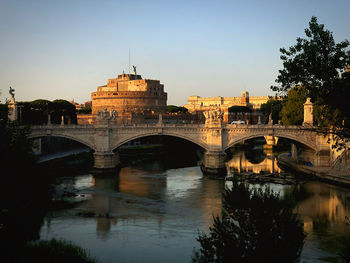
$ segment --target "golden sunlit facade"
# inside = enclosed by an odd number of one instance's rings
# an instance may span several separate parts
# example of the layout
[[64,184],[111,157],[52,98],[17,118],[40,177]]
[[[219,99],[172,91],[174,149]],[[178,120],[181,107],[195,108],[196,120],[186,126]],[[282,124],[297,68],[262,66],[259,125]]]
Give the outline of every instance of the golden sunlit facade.
[[253,109],[260,109],[261,105],[265,103],[271,99],[281,99],[280,97],[270,96],[260,96],[250,97],[248,92],[242,92],[241,97],[220,97],[222,96],[214,97],[205,97],[205,98],[198,96],[189,96],[187,105],[182,105],[189,110],[188,111],[192,113],[197,111],[201,111],[212,110],[218,108],[223,111],[227,111],[228,108],[232,106],[242,106],[249,107]]
[[92,114],[94,115],[106,108],[109,111],[117,111],[120,117],[133,113],[134,114],[161,114],[166,112],[167,98],[167,94],[164,90],[164,85],[158,80],[142,79],[141,75],[133,74],[127,74],[123,73],[116,78],[109,79],[106,85],[98,87],[96,92],[92,92],[91,96],[92,102]]

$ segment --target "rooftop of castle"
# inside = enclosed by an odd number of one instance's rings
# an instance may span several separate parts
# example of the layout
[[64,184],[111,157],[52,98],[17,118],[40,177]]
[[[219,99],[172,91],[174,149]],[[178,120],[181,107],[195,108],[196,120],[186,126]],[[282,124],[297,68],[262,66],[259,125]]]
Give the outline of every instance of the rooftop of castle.
[[128,74],[122,73],[124,74],[118,75],[118,78],[116,79],[121,80],[135,80],[142,79],[141,75],[133,74]]

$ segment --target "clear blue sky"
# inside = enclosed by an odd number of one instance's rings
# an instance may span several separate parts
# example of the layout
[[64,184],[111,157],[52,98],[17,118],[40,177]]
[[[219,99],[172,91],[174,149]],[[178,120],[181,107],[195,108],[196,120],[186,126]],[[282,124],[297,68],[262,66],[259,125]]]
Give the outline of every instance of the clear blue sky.
[[248,91],[250,96],[273,95],[269,87],[273,85],[281,66],[279,48],[293,46],[297,37],[303,37],[311,17],[318,16],[318,22],[324,24],[333,34],[337,42],[350,38],[350,0],[297,0],[193,1],[155,1],[149,0],[141,1],[37,0],[0,0],[0,75],[1,103],[9,97],[8,90],[9,86],[14,87],[17,101],[28,101],[41,98],[51,100],[60,98],[82,102],[90,100],[90,94],[97,86],[106,84],[107,79],[115,77],[124,70],[128,72],[128,54],[131,49],[131,65],[137,65],[138,72],[145,78],[161,80],[168,94],[168,104],[184,105],[189,95],[212,96],[240,96],[242,91]]

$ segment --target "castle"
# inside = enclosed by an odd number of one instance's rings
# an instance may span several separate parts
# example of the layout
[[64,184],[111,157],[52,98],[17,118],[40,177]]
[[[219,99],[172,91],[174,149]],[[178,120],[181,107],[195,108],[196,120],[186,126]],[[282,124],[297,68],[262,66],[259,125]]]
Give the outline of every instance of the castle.
[[123,73],[116,78],[109,79],[106,85],[98,87],[96,92],[92,92],[91,96],[92,102],[92,115],[96,116],[98,112],[104,109],[118,112],[118,117],[121,119],[131,119],[133,115],[155,114],[157,115],[166,113],[167,99],[167,94],[164,90],[164,85],[158,80],[142,79],[141,75],[136,75],[136,68],[134,74],[127,74]]

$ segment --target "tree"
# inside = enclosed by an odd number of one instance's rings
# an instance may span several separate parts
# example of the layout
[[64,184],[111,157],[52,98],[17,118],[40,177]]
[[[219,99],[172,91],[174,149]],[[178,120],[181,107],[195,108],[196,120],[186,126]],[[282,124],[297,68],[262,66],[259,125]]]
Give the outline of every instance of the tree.
[[223,198],[223,210],[222,217],[214,217],[214,221],[213,226],[209,228],[209,234],[200,234],[197,239],[200,243],[201,247],[199,251],[195,251],[191,262],[261,262],[262,259],[267,262],[294,262],[299,258],[304,241],[305,235],[302,224],[297,215],[293,213],[291,202],[279,198],[279,195],[270,190],[269,188],[263,189],[250,188],[245,184],[234,181],[232,190],[226,189]]
[[[1,181],[0,188],[0,240],[3,257],[8,259],[8,262],[20,262],[9,260],[12,258],[16,258],[20,252],[18,251],[26,241],[39,238],[39,233],[50,197],[49,178],[39,168],[32,150],[32,141],[28,139],[31,130],[27,127],[20,126],[16,123],[8,123],[5,121],[0,121],[0,164],[1,170],[0,177]],[[22,222],[25,216],[25,223]]]
[[285,101],[282,108],[281,113],[281,119],[283,124],[286,125],[302,125],[304,117],[304,108],[303,104],[305,103],[307,97],[307,93],[306,89],[302,86],[296,86],[288,91],[286,100]]
[[272,115],[273,123],[277,124],[280,119],[280,114],[282,107],[282,102],[281,100],[271,99],[266,102],[267,103],[262,104],[260,109],[263,114],[264,114],[266,120],[267,119],[268,119],[270,114],[272,113]]
[[228,108],[228,111],[232,113],[244,112],[251,113],[252,111],[252,109],[248,107],[244,106],[230,106],[232,107]]
[[8,119],[8,104],[0,104],[0,121],[5,121],[5,123]]
[[78,110],[77,109],[77,114],[91,114],[92,112],[92,108],[90,107],[84,107],[82,108]]
[[188,113],[188,109],[184,107],[181,106],[181,107],[173,105],[168,105],[167,108],[167,112],[170,113]]
[[33,124],[38,125],[47,123],[47,119],[48,113],[52,103],[47,100],[40,99],[30,102],[20,102],[18,103],[21,108],[21,112],[20,121],[24,124]]
[[350,111],[347,105],[350,100],[350,72],[345,72],[347,66],[350,65],[350,58],[349,41],[345,40],[339,43],[335,43],[332,33],[324,28],[324,24],[318,24],[316,17],[312,17],[309,23],[309,28],[305,29],[306,38],[297,38],[297,43],[288,49],[282,48],[280,50],[283,63],[283,69],[279,70],[279,74],[275,82],[280,86],[272,86],[271,89],[280,92],[286,92],[296,86],[301,86],[305,87],[307,95],[315,105],[319,106],[318,112],[323,120],[320,124],[321,128],[329,129],[340,128],[339,133],[346,137],[346,130],[350,136],[349,130],[350,126],[349,121]]
[[74,105],[66,100],[65,100],[60,99],[52,101],[51,115],[52,113],[51,119],[53,123],[59,124],[61,122],[61,118],[63,115],[65,119],[65,123],[76,123],[76,109]]

